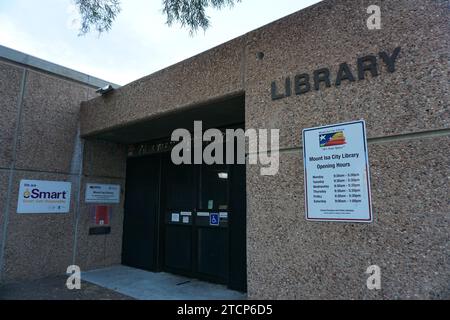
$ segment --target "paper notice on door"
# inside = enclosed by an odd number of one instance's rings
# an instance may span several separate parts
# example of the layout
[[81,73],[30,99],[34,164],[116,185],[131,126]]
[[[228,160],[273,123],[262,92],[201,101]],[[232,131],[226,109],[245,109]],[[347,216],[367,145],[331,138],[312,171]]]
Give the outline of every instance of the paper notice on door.
[[183,223],[185,224],[189,224],[189,216],[184,216],[183,219]]
[[180,222],[180,214],[178,213],[172,213],[171,222]]
[[192,212],[181,212],[181,214],[180,212],[181,216],[191,216],[192,214]]
[[228,212],[221,212],[219,213],[220,217],[220,218],[227,219],[228,219]]
[[197,217],[209,217],[210,213],[209,215],[209,212],[197,212]]

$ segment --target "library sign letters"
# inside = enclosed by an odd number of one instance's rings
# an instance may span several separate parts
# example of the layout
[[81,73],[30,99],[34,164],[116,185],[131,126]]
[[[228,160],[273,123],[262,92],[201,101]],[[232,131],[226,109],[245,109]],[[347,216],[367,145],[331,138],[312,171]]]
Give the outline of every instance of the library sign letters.
[[271,97],[273,101],[293,96],[294,94],[298,96],[306,94],[312,91],[317,91],[334,86],[339,87],[345,82],[352,82],[365,80],[370,75],[373,77],[378,77],[383,66],[389,73],[394,73],[396,69],[396,64],[401,51],[401,47],[397,47],[392,52],[382,51],[375,55],[368,55],[357,59],[355,65],[344,62],[334,68],[323,68],[315,70],[311,75],[308,73],[299,73],[292,78],[289,76],[285,77],[284,83],[280,83],[274,80],[271,84]]
[[305,185],[305,203],[306,219],[313,221],[371,222],[373,219],[371,207],[369,171],[366,134],[364,121],[353,122],[307,129],[303,129],[303,142]]

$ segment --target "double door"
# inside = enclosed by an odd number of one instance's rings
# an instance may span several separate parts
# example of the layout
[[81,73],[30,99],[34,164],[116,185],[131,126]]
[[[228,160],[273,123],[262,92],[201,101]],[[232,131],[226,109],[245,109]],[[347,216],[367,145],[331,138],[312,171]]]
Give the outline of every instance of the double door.
[[164,238],[164,270],[170,272],[207,280],[227,284],[229,279],[230,233],[230,226],[229,221],[232,214],[229,202],[229,194],[231,174],[227,165],[183,165],[179,166],[173,165],[171,161],[163,161],[166,167],[162,170],[166,173],[165,183],[164,224],[163,228]]
[[142,158],[136,158],[128,160],[122,262],[127,265],[153,271],[162,271],[227,285],[232,289],[246,291],[246,207],[245,184],[245,165],[174,165],[170,158],[170,152]]

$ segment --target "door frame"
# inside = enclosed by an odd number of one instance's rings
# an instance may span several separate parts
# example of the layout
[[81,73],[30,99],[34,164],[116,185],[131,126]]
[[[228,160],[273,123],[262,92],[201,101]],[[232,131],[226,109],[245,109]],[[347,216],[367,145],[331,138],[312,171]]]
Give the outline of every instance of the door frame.
[[[183,275],[187,277],[200,279],[205,281],[223,284],[231,287],[232,272],[233,246],[231,240],[231,235],[235,233],[234,226],[235,215],[230,213],[235,211],[232,197],[234,192],[232,192],[233,182],[228,181],[227,190],[227,197],[229,217],[227,231],[227,246],[226,251],[228,255],[227,260],[227,278],[225,282],[198,272],[198,257],[196,253],[198,252],[198,231],[199,227],[195,225],[197,215],[193,213],[192,217],[193,221],[191,241],[192,245],[192,250],[191,255],[192,263],[191,273],[182,274],[183,272],[168,270],[165,265],[165,247],[166,243],[165,220],[165,216],[167,208],[167,200],[165,194],[167,187],[167,182],[165,170],[165,162],[170,160],[171,147],[170,149],[139,156],[139,158],[157,157],[159,165],[158,183],[159,187],[158,196],[158,213],[156,216],[155,240],[156,252],[154,257],[156,266],[154,271],[159,272],[169,272]],[[199,206],[201,187],[201,181],[202,165],[198,165],[192,164],[194,172],[193,182],[195,185],[195,190],[193,197],[195,198],[193,211],[197,212]],[[245,284],[243,280],[239,288],[235,287],[233,289],[245,292],[247,280],[246,279],[247,266],[245,257],[244,265],[240,268],[238,272],[245,272]],[[242,171],[235,175],[234,165],[228,165],[227,169],[230,179],[236,179],[236,177],[242,175]],[[244,193],[244,209],[242,213],[243,218],[238,219],[241,223],[245,223],[243,227],[246,231],[246,219],[247,214],[246,205],[246,196]],[[241,250],[246,257],[247,247],[246,249],[247,238],[245,234],[244,243],[238,245],[244,246]],[[168,139],[160,139],[148,143],[153,144],[169,141]],[[230,125],[225,128],[238,128],[242,125]],[[244,191],[246,191],[246,182],[244,177],[243,186]],[[186,208],[176,208],[174,212],[181,209],[185,210]],[[244,165],[243,171],[244,175],[246,170]],[[212,210],[199,210],[202,211],[214,211]]]

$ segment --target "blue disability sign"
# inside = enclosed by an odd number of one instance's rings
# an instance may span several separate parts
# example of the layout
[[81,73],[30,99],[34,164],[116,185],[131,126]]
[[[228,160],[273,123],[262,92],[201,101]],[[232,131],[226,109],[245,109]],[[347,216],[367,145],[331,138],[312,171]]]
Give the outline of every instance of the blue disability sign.
[[217,213],[211,213],[210,216],[210,225],[215,226],[219,226],[219,214]]

